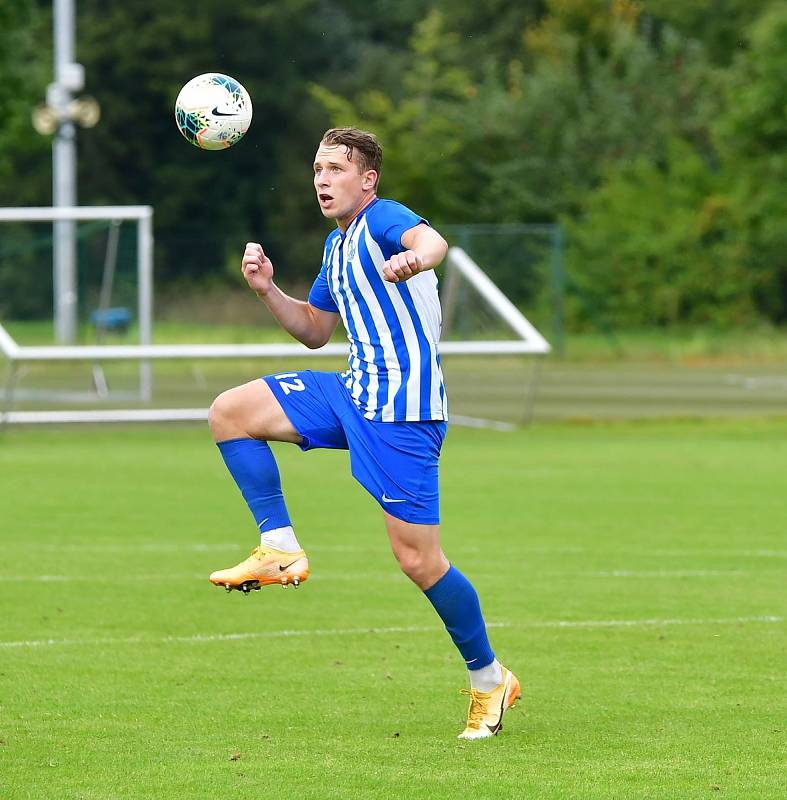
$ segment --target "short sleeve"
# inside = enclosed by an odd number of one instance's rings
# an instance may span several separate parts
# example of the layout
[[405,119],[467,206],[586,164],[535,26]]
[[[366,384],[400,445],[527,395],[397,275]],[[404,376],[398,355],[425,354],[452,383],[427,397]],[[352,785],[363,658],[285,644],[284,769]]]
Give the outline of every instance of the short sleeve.
[[373,236],[380,246],[387,258],[404,249],[401,240],[402,235],[407,231],[422,223],[429,225],[429,221],[420,216],[402,204],[392,200],[379,200],[371,210],[368,216],[369,224]]
[[338,308],[330,292],[327,275],[327,270],[325,265],[323,265],[310,290],[308,298],[309,304],[321,310],[336,313],[338,313]]

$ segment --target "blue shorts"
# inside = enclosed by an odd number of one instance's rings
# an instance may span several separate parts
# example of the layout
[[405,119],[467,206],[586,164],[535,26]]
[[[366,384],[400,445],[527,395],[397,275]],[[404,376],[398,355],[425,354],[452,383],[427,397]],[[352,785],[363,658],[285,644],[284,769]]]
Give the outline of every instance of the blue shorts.
[[439,524],[438,460],[446,429],[445,421],[379,422],[367,420],[353,401],[339,374],[306,370],[263,377],[291,422],[303,439],[300,446],[303,451],[318,448],[349,449],[352,475],[372,496],[386,512],[407,522],[425,524]]

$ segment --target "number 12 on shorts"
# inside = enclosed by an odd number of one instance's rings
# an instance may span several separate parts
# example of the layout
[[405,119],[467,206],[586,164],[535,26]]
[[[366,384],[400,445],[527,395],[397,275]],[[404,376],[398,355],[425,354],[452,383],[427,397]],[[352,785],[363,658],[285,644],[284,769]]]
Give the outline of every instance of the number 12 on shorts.
[[297,375],[297,373],[283,373],[272,376],[276,379],[286,396],[292,391],[302,391],[306,388],[302,380]]

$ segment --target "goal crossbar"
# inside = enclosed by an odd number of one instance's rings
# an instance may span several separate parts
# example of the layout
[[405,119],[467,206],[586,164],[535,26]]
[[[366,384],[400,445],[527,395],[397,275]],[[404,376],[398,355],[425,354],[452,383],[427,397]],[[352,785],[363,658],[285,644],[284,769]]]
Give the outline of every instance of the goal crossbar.
[[[333,357],[347,355],[347,346],[343,344],[329,344],[313,350],[297,343],[271,344],[223,344],[116,345],[38,346],[19,346],[0,323],[0,349],[9,361],[28,362],[97,361],[178,360],[280,357]],[[440,345],[440,352],[449,355],[494,355],[533,354],[546,352],[534,348],[532,343],[519,340],[464,341],[445,342]]]
[[18,207],[0,208],[0,221],[36,222],[57,221],[88,221],[117,219],[118,220],[136,220],[152,218],[153,210],[151,206],[77,206],[75,207]]

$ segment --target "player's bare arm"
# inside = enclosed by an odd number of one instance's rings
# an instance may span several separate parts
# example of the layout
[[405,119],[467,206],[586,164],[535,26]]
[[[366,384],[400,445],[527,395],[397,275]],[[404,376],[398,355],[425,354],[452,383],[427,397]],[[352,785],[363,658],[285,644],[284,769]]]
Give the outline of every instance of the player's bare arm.
[[384,264],[383,277],[390,282],[405,281],[414,275],[420,272],[437,267],[444,259],[448,249],[447,243],[439,233],[424,223],[421,223],[403,233],[401,241],[406,250],[393,256]]
[[312,349],[319,348],[328,342],[336,327],[340,318],[338,314],[318,309],[307,302],[295,299],[283,292],[273,281],[273,264],[259,243],[248,243],[243,256],[241,270],[249,286],[266,305],[280,325],[293,337]]

